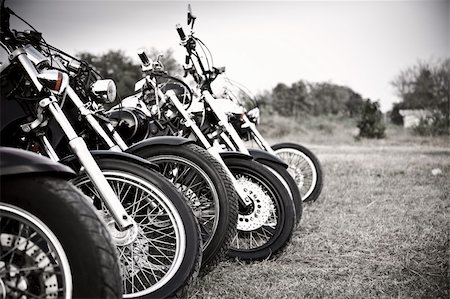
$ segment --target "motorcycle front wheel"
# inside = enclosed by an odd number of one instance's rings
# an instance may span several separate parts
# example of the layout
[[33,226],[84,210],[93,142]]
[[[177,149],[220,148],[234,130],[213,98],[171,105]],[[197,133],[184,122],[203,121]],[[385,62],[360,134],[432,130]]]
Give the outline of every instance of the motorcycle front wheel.
[[296,182],[289,172],[283,166],[271,161],[267,160],[258,161],[271,171],[285,187],[287,189],[294,204],[296,215],[296,222],[297,226],[300,223],[303,211],[303,202],[301,194]]
[[124,160],[109,158],[96,158],[97,163],[127,212],[137,224],[137,233],[130,229],[123,232],[119,231],[89,178],[83,173],[72,181],[79,188],[91,199],[106,223],[116,245],[120,261],[124,298],[163,298],[171,296],[185,296],[191,284],[199,272],[202,254],[202,243],[198,224],[183,195],[176,190],[174,186],[158,173],[141,165]]
[[289,165],[288,171],[294,179],[296,181],[304,202],[311,202],[317,200],[322,190],[323,184],[323,176],[320,163],[315,154],[305,147],[299,144],[293,143],[279,143],[272,146],[272,148],[280,159]]
[[252,203],[248,207],[240,206],[238,216],[238,231],[232,241],[232,246],[228,254],[231,257],[236,257],[245,260],[252,260],[265,259],[270,257],[281,251],[290,241],[296,222],[295,210],[293,202],[288,192],[285,187],[272,172],[254,160],[250,160],[233,157],[224,157],[224,161],[227,166],[235,177],[240,187]]
[[72,184],[57,178],[24,175],[1,179],[0,226],[0,298],[122,298],[122,291],[118,261],[115,249],[107,230],[84,195],[74,188]]
[[226,173],[221,164],[204,149],[194,144],[186,144],[182,145],[152,145],[139,150],[135,154],[160,166],[161,174],[169,180],[184,194],[200,225],[203,243],[203,266],[211,268],[224,258],[230,246],[231,238],[236,234],[238,199],[230,177]]

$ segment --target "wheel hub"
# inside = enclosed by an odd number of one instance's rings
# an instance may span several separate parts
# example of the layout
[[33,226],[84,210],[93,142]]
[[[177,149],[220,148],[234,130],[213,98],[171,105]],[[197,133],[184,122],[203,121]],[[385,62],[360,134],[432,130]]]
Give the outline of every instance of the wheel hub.
[[[158,265],[151,262],[149,260],[150,249],[148,241],[143,237],[138,237],[133,244],[132,249],[132,254],[133,258],[133,262],[125,265],[126,269],[127,276],[130,277],[137,275],[142,269],[146,269],[152,272],[159,271],[163,272],[167,270],[167,265]],[[141,231],[139,234],[143,236],[145,234]]]
[[184,185],[177,183],[175,186],[184,196],[187,200],[188,204],[192,207],[191,208],[195,209],[199,208],[202,204],[197,194],[191,189]]
[[266,223],[270,216],[271,212],[274,208],[272,201],[270,198],[259,185],[251,181],[244,177],[242,177],[237,180],[242,189],[245,194],[252,202],[251,207],[250,205],[246,211],[240,211],[238,217],[237,229],[243,231],[252,231],[258,229]]
[[137,224],[133,220],[133,226],[123,231],[121,231],[117,228],[116,223],[111,217],[104,216],[103,218],[107,224],[107,227],[110,233],[112,239],[114,243],[118,246],[124,246],[128,245],[132,243],[136,240],[138,233]]
[[291,175],[294,179],[297,184],[297,185],[300,190],[303,188],[304,184],[304,180],[305,178],[303,173],[299,167],[294,167],[290,166],[288,170]]
[[[0,298],[5,298],[6,294],[11,294],[18,298],[23,298],[19,295],[29,290],[30,285],[27,277],[36,277],[42,284],[45,289],[46,299],[57,295],[59,286],[56,275],[54,274],[55,270],[53,267],[48,255],[37,245],[29,239],[14,235],[4,233],[0,235],[0,243],[6,252],[13,249],[15,258],[8,265],[4,261],[0,261],[0,269],[7,269],[6,275],[0,279]],[[37,266],[40,269],[24,271],[21,269],[24,269]]]
[[8,293],[11,293],[14,297],[21,298],[20,294],[23,292],[27,291],[28,287],[28,282],[26,278],[22,272],[21,274],[19,267],[18,269],[16,265],[10,265],[7,280],[5,280],[5,292],[7,287],[8,289]]

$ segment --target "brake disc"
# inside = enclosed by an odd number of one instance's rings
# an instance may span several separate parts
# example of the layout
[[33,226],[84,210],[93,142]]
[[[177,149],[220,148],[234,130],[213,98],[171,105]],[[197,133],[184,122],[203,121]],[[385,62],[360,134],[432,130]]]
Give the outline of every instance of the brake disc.
[[257,229],[264,225],[268,220],[274,208],[273,202],[270,197],[259,184],[250,180],[245,177],[241,177],[237,179],[237,181],[243,191],[248,198],[251,199],[252,203],[248,210],[244,213],[245,212],[240,211],[238,217],[237,229],[243,231],[252,231]]
[[[12,295],[16,295],[20,298],[19,293],[28,291],[32,286],[29,281],[29,276],[31,275],[39,279],[40,283],[44,285],[46,296],[43,298],[52,298],[57,296],[58,292],[58,281],[55,274],[57,270],[52,265],[51,259],[54,257],[48,255],[42,248],[34,243],[31,239],[5,233],[0,234],[0,243],[5,252],[13,252],[14,259],[11,259],[10,265],[0,261],[0,268],[7,269],[7,275],[1,277],[1,288]],[[32,270],[22,271],[24,269],[38,267],[40,270]]]

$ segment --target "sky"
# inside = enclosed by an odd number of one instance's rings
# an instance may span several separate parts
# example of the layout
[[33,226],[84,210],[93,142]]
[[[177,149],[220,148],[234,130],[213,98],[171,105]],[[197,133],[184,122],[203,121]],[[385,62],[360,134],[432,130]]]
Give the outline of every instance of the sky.
[[[213,55],[215,67],[226,66],[228,77],[243,84],[254,93],[270,90],[278,83],[291,84],[300,80],[315,82],[325,81],[348,86],[366,98],[379,100],[383,111],[389,110],[393,102],[399,101],[391,84],[400,71],[421,61],[436,61],[450,56],[450,0],[406,1],[225,1],[127,1],[7,0],[6,4],[41,32],[48,43],[72,54],[84,51],[100,54],[112,49],[120,49],[137,61],[136,49],[155,47],[161,50],[172,48],[176,59],[182,64],[186,51],[181,46],[174,26],[180,22],[188,32],[186,21],[187,4],[191,2],[193,13],[197,17],[194,32],[208,47]],[[19,29],[25,28],[14,20],[12,26]]]

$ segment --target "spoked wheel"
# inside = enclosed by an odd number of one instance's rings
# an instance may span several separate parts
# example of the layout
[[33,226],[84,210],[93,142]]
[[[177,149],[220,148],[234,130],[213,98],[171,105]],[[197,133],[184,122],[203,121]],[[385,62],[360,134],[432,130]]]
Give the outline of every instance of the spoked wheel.
[[237,211],[237,196],[231,180],[224,170],[222,165],[205,150],[194,144],[172,146],[168,145],[152,145],[140,150],[136,154],[160,166],[161,174],[171,181],[184,195],[193,211],[200,225],[203,243],[203,265],[212,266],[224,258],[230,245],[231,239],[236,233]]
[[117,229],[114,222],[88,177],[84,175],[75,179],[73,183],[92,199],[107,224],[117,248],[121,265],[124,298],[166,297],[176,295],[184,294],[200,269],[202,249],[200,232],[196,220],[182,195],[162,176],[141,166],[125,161],[114,159],[101,159],[97,161],[105,177],[119,198],[126,210],[137,224],[137,229],[130,229],[122,232]]
[[264,159],[258,162],[262,164],[267,168],[276,176],[279,181],[281,181],[285,188],[287,189],[294,204],[296,215],[296,224],[299,224],[302,216],[303,210],[303,203],[301,194],[299,189],[294,179],[286,169],[281,165],[277,163]]
[[122,298],[122,293],[119,266],[115,249],[107,230],[84,195],[66,181],[56,178],[23,176],[1,179],[0,227],[0,298]]
[[51,230],[42,222],[38,218],[22,209],[11,205],[0,204],[0,223],[1,227],[0,240],[1,244],[0,259],[0,298],[49,298],[72,298],[72,278],[68,259],[61,244]]
[[277,156],[289,165],[288,171],[297,183],[301,193],[303,201],[307,202],[316,200],[320,194],[323,186],[323,177],[320,163],[316,156],[308,149],[300,144],[290,143],[280,143],[272,146],[272,148],[275,152]]
[[226,157],[223,160],[235,177],[242,190],[252,202],[248,207],[240,206],[238,217],[237,233],[232,240],[232,247],[229,252],[229,256],[236,257],[246,260],[263,259],[271,256],[281,250],[290,240],[295,224],[295,209],[292,201],[286,189],[278,179],[270,171],[260,164],[252,160]]

